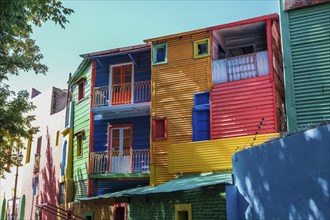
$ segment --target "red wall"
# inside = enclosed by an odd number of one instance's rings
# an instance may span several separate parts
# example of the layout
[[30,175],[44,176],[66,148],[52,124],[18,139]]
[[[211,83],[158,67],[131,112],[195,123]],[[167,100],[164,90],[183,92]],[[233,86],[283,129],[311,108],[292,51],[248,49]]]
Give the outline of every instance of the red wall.
[[217,139],[231,137],[250,135],[254,135],[262,118],[264,118],[263,124],[259,132],[262,134],[276,132],[274,110],[273,88],[269,75],[260,77],[237,81],[218,84],[214,84],[211,93],[211,139]]

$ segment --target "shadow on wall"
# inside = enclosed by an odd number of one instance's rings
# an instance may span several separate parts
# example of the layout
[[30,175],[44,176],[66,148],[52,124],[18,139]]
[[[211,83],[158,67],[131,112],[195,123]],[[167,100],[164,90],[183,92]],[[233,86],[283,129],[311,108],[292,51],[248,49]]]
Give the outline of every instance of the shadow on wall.
[[330,205],[329,199],[330,165],[329,159],[330,155],[330,125],[325,125],[320,127],[291,135],[259,146],[241,151],[233,155],[233,170],[236,186],[240,195],[237,196],[238,204],[244,203],[244,199],[248,203],[247,207],[242,206],[238,206],[237,211],[237,215],[249,219],[268,219],[272,218],[283,219],[330,219],[329,209]]
[[[41,202],[39,203],[49,203],[57,206],[58,204],[58,197],[59,193],[58,188],[59,182],[56,178],[55,166],[54,164],[52,152],[52,148],[50,143],[50,136],[48,132],[48,127],[47,130],[47,139],[46,160],[47,162],[45,167],[43,167],[41,172],[43,183],[43,189],[40,193],[40,198]],[[55,215],[45,211],[43,211],[42,216],[42,218],[46,220],[48,219],[52,220],[53,219],[57,219]]]

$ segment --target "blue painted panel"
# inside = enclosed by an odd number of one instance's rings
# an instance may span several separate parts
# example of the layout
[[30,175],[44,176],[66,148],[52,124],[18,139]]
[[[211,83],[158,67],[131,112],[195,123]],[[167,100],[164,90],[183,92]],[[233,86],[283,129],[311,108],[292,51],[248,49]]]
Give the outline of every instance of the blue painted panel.
[[194,104],[195,106],[209,104],[209,92],[201,92],[199,93],[195,93],[194,96]]
[[62,160],[61,172],[61,176],[64,176],[65,174],[66,160],[66,156],[67,148],[66,150],[67,146],[67,142],[66,139],[63,145]]
[[236,185],[241,196],[240,200],[247,203],[246,209],[242,209],[241,203],[239,200],[239,217],[243,215],[245,219],[304,219],[308,218],[315,219],[330,219],[330,198],[329,194],[330,176],[330,124],[294,134],[250,148],[235,153],[232,158],[234,176]]
[[36,195],[37,189],[38,180],[38,176],[34,176],[33,181],[33,195]]
[[[128,55],[129,54],[123,54],[119,55],[115,55],[99,58],[97,58],[96,69],[96,87],[101,86],[105,86],[109,85],[109,69],[110,65],[114,65],[123,63],[127,63],[132,62],[132,61]],[[134,66],[134,82],[146,81],[151,80],[151,64],[150,60],[151,60],[150,50],[145,50],[147,51],[134,52],[130,53],[135,62],[136,62],[137,66]]]
[[[139,186],[145,186],[149,184],[149,181],[147,180],[115,180],[111,179],[113,180],[98,180],[97,183],[97,195],[101,195],[103,194],[110,193],[127,189]],[[94,182],[94,188],[96,184]]]
[[150,141],[150,116],[143,116],[139,117],[136,117],[116,119],[104,120],[96,120],[94,123],[94,151],[103,151],[107,150],[107,130],[108,124],[114,125],[123,124],[133,124],[133,149],[149,149]]
[[206,140],[210,140],[210,118],[209,105],[201,105],[193,108],[192,120],[193,124],[193,141],[199,141]]
[[227,219],[230,220],[234,220],[239,219],[238,216],[238,190],[236,186],[231,186],[227,185],[226,188],[226,205]]

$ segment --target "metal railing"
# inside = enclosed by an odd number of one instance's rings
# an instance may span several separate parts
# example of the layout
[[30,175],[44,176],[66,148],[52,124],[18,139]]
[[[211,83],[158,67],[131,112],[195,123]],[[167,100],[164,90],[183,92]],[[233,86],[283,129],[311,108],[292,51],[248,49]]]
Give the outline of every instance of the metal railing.
[[151,90],[151,81],[140,81],[142,82],[129,83],[113,85],[109,86],[95,87],[94,90],[94,94],[93,107],[99,107],[113,105],[132,104],[130,103],[150,102]]
[[109,155],[107,151],[99,152],[91,152],[90,157],[90,170],[92,174],[103,173],[140,173],[149,172],[150,150],[148,149],[134,150],[112,150]]

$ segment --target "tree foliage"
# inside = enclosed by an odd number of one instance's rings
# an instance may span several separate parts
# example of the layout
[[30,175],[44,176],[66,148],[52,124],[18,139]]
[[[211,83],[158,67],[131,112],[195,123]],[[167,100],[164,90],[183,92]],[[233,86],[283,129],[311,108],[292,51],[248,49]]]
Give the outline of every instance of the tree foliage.
[[56,0],[1,0],[0,3],[0,79],[7,78],[7,73],[17,75],[21,69],[24,71],[32,70],[36,73],[47,73],[47,66],[41,63],[43,56],[40,52],[40,48],[36,45],[34,40],[31,37],[33,25],[40,26],[46,21],[51,20],[58,24],[63,28],[68,21],[65,16],[73,13],[73,10],[64,7],[60,1]]
[[25,91],[21,91],[16,94],[3,82],[8,79],[8,75],[18,75],[20,71],[26,71],[33,70],[36,74],[40,73],[44,75],[47,71],[47,66],[41,63],[43,56],[40,52],[40,48],[36,45],[35,40],[31,38],[33,31],[33,26],[40,26],[45,22],[50,20],[64,28],[68,21],[66,17],[74,11],[64,7],[59,0],[0,0],[0,176],[3,176],[5,165],[8,163],[16,164],[13,158],[13,145],[18,150],[24,147],[22,140],[29,137],[30,133],[37,131],[30,126],[35,117],[27,115],[34,107],[29,101],[29,94]]

